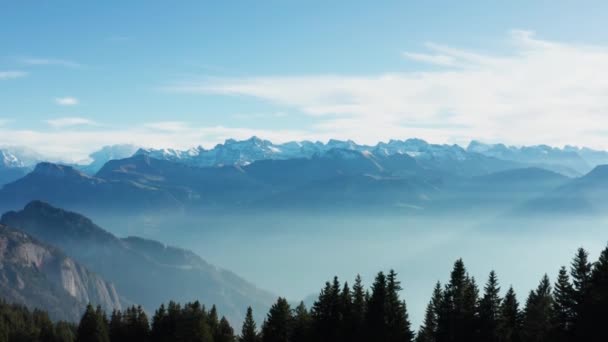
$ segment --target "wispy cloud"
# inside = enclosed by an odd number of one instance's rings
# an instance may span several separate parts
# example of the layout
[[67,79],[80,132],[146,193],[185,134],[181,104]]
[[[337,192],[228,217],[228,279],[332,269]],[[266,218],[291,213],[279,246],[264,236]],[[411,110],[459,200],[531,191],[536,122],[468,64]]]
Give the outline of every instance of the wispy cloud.
[[60,117],[62,118],[51,119],[44,121],[49,125],[54,128],[64,128],[78,126],[97,126],[98,123],[92,120],[86,118],[78,117]]
[[60,98],[55,98],[55,103],[62,106],[73,106],[78,104],[79,102],[77,98],[73,97],[58,97]]
[[46,58],[39,58],[27,57],[22,59],[21,57],[20,62],[27,65],[38,66],[59,66],[71,68],[78,68],[82,67],[82,64],[69,60],[62,59]]
[[0,71],[0,80],[4,80],[13,79],[24,77],[28,75],[28,73],[23,71],[7,70],[9,71]]
[[183,131],[188,129],[188,125],[186,122],[178,121],[163,121],[161,122],[153,122],[144,124],[144,127],[149,129],[154,130],[169,132],[176,132]]
[[407,60],[417,63],[427,63],[435,68],[426,71],[410,72],[389,72],[373,75],[303,75],[267,76],[236,78],[217,78],[196,82],[174,84],[166,88],[171,91],[199,94],[214,94],[230,96],[250,96],[289,108],[290,113],[301,113],[314,118],[313,132],[320,136],[331,135],[355,138],[365,142],[416,136],[439,142],[461,142],[476,139],[521,144],[547,143],[553,145],[574,144],[608,148],[608,141],[605,136],[589,134],[590,129],[608,123],[608,77],[608,46],[592,46],[542,40],[529,31],[513,30],[504,42],[509,51],[499,54],[493,54],[434,43],[425,43],[423,51],[407,51],[403,55]]

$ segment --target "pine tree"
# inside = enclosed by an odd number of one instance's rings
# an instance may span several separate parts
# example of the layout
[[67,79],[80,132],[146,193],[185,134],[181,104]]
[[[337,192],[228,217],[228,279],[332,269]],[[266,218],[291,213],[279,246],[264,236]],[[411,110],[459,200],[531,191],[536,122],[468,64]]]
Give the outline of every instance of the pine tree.
[[437,342],[437,332],[438,318],[441,302],[443,295],[441,284],[440,282],[437,282],[435,287],[433,293],[432,297],[426,308],[425,317],[423,324],[420,328],[416,340],[418,342]]
[[592,265],[589,261],[589,256],[587,251],[583,248],[579,248],[571,264],[571,268],[570,272],[573,285],[573,303],[574,307],[573,318],[573,334],[576,340],[583,340],[587,339],[589,328],[582,319],[583,314],[589,309],[585,307],[585,300],[589,295],[589,287],[592,269]]
[[352,294],[348,282],[345,282],[340,294],[339,303],[339,312],[340,316],[339,319],[340,323],[339,332],[339,339],[342,341],[352,341],[355,337],[354,333],[356,328],[354,320],[353,305]]
[[413,341],[414,335],[411,329],[411,325],[409,319],[405,302],[400,300],[399,292],[402,290],[401,284],[397,279],[397,274],[394,270],[390,270],[387,277],[386,298],[386,319],[385,317],[388,341],[394,342],[401,341]]
[[303,301],[296,307],[294,311],[293,324],[292,329],[291,342],[308,342],[312,340],[312,333],[311,329],[312,321],[311,316],[306,307]]
[[589,293],[586,299],[585,308],[582,317],[587,328],[587,340],[593,342],[608,341],[608,327],[606,327],[608,314],[608,246],[601,253],[598,261],[593,266],[589,284]]
[[90,303],[86,308],[85,312],[81,319],[77,332],[77,342],[109,342],[108,330],[106,325],[106,321],[100,309],[95,310]]
[[293,319],[291,309],[286,299],[282,298],[278,298],[277,302],[271,307],[263,326],[262,331],[262,342],[288,342],[291,335]]
[[353,338],[353,342],[359,342],[363,341],[366,335],[365,326],[365,319],[367,307],[367,298],[362,281],[361,275],[356,275],[355,282],[352,291],[352,312]]
[[218,328],[217,329],[216,334],[214,337],[213,342],[234,342],[235,340],[234,331],[228,321],[225,317],[222,317],[219,322]]
[[387,298],[387,279],[383,272],[379,272],[376,277],[372,287],[371,295],[368,302],[366,315],[367,335],[367,340],[372,341],[387,341],[388,337],[388,334],[385,317]]
[[500,289],[495,271],[491,271],[489,278],[484,288],[484,295],[480,302],[479,307],[480,331],[480,340],[486,342],[494,342],[498,341],[498,327],[500,312],[501,298],[499,297]]
[[241,335],[239,339],[240,342],[258,342],[258,335],[255,320],[254,322],[252,308],[248,307],[244,323],[243,323]]
[[555,330],[552,339],[556,342],[562,342],[569,341],[572,337],[575,313],[575,302],[574,289],[572,285],[567,271],[565,267],[562,267],[559,272],[554,291],[554,323],[553,325]]
[[437,334],[437,340],[440,342],[465,341],[474,341],[478,331],[477,309],[478,297],[478,289],[474,279],[469,277],[467,273],[462,259],[458,259],[455,263],[451,274],[450,281],[446,286],[439,310]]
[[522,315],[519,308],[519,304],[513,287],[510,287],[505,296],[500,308],[499,322],[498,327],[498,337],[500,342],[521,342],[522,319]]
[[553,330],[552,322],[554,321],[553,316],[553,301],[551,285],[548,277],[546,274],[542,279],[536,290],[531,292],[526,303],[526,307],[524,312],[523,333],[524,340],[527,342],[541,342],[550,341],[551,333]]
[[112,342],[120,342],[127,341],[125,329],[123,322],[122,314],[120,310],[113,310],[110,320],[109,325],[109,337]]

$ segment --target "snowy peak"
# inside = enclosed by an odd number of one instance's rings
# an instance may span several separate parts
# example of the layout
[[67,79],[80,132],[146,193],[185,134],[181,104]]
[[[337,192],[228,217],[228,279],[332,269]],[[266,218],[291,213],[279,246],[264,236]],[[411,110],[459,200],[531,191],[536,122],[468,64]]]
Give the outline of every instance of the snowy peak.
[[2,147],[0,150],[0,167],[13,168],[27,168],[32,167],[44,159],[41,155],[34,151],[24,147]]

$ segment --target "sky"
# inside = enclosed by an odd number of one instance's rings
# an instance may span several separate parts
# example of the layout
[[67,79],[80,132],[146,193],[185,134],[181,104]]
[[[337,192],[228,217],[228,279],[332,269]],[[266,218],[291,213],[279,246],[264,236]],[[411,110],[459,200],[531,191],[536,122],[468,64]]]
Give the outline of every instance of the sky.
[[555,146],[574,145],[608,149],[608,29],[608,1],[424,1],[229,1],[95,1],[0,1],[0,145],[28,146],[50,157],[74,161],[86,159],[89,153],[105,145],[125,143],[158,148],[210,147],[229,138],[244,139],[254,135],[274,141],[348,139],[367,144],[393,139],[422,138],[434,143],[455,143],[466,145],[471,139],[519,145],[544,144]]

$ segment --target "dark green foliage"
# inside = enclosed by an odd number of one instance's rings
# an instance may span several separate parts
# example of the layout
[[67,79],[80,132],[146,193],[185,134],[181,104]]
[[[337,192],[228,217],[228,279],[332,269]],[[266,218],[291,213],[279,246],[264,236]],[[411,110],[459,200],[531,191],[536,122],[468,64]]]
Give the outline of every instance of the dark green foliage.
[[608,311],[608,248],[605,248],[597,262],[591,265],[584,250],[580,249],[573,262],[570,274],[565,267],[561,267],[553,290],[547,274],[543,277],[536,289],[530,292],[524,311],[520,310],[515,292],[511,286],[501,299],[499,282],[494,271],[489,274],[481,299],[474,278],[469,276],[462,260],[457,260],[450,275],[450,280],[444,287],[438,282],[435,286],[427,308],[424,321],[416,337],[411,329],[405,302],[400,297],[402,288],[395,272],[377,274],[370,291],[366,291],[358,275],[351,290],[347,283],[341,284],[337,277],[326,283],[310,312],[302,301],[293,311],[285,298],[279,298],[270,309],[258,335],[252,309],[248,308],[246,318],[239,337],[235,337],[233,329],[225,317],[220,318],[215,305],[208,311],[198,301],[181,305],[174,302],[159,306],[154,315],[151,326],[142,308],[133,306],[123,311],[114,310],[108,319],[101,309],[88,305],[78,327],[64,322],[53,323],[45,312],[0,302],[0,342],[9,341],[71,342],[78,341],[122,342],[127,341],[156,342],[293,342],[325,341],[338,342],[462,342],[549,342],[608,341],[607,323]]
[[443,296],[443,294],[440,282],[437,282],[434,290],[432,298],[427,307],[425,314],[425,318],[423,324],[420,328],[416,340],[418,342],[435,342],[437,338],[437,330],[439,310]]
[[498,326],[499,322],[501,301],[500,294],[500,288],[498,284],[498,280],[495,272],[493,271],[489,274],[489,278],[484,288],[484,294],[479,304],[479,320],[480,336],[479,334],[480,341],[489,342],[494,342],[498,341]]
[[397,279],[397,275],[394,270],[390,270],[387,279],[386,318],[385,318],[387,326],[387,341],[395,342],[400,341],[413,341],[414,335],[410,324],[405,301],[401,301],[399,293],[402,289],[401,284]]
[[535,291],[531,291],[526,303],[526,306],[524,311],[523,332],[524,341],[529,342],[547,342],[551,341],[551,334],[553,330],[554,314],[554,308],[551,285],[548,277],[546,274],[542,279]]
[[302,302],[294,309],[293,320],[293,324],[292,329],[291,342],[306,342],[311,341],[312,337],[312,320],[311,316],[304,303]]
[[598,261],[593,266],[589,283],[588,292],[584,300],[581,318],[587,341],[608,341],[608,328],[606,327],[608,314],[608,246],[601,253]]
[[469,277],[466,271],[463,261],[460,259],[455,262],[450,281],[443,292],[443,297],[438,312],[437,341],[442,342],[471,341],[475,341],[478,335],[478,319],[477,315],[478,293],[479,292],[474,279]]
[[289,342],[292,332],[292,328],[293,318],[290,306],[285,298],[278,298],[277,302],[271,307],[262,328],[262,342]]
[[258,342],[259,338],[257,330],[256,323],[253,318],[253,311],[251,307],[248,307],[244,323],[243,324],[240,339],[239,337],[239,342]]
[[77,331],[77,335],[76,342],[109,342],[108,323],[103,312],[99,306],[96,311],[90,303],[86,308],[85,312],[79,324]]
[[216,331],[215,332],[214,338],[214,342],[234,342],[235,340],[234,331],[225,317],[222,317],[219,322],[219,324]]
[[572,338],[575,315],[575,302],[574,289],[570,281],[570,278],[565,267],[562,267],[559,272],[554,291],[554,332],[552,337],[554,342],[563,342],[571,340]]
[[519,308],[519,304],[513,287],[510,287],[503,300],[500,309],[500,313],[498,325],[498,340],[501,342],[518,342],[522,341],[521,337],[522,321],[523,317]]
[[0,341],[29,341],[52,342],[73,342],[75,339],[75,334],[76,328],[73,324],[62,321],[53,324],[47,313],[39,310],[35,310],[31,311],[24,306],[9,304],[0,300]]

